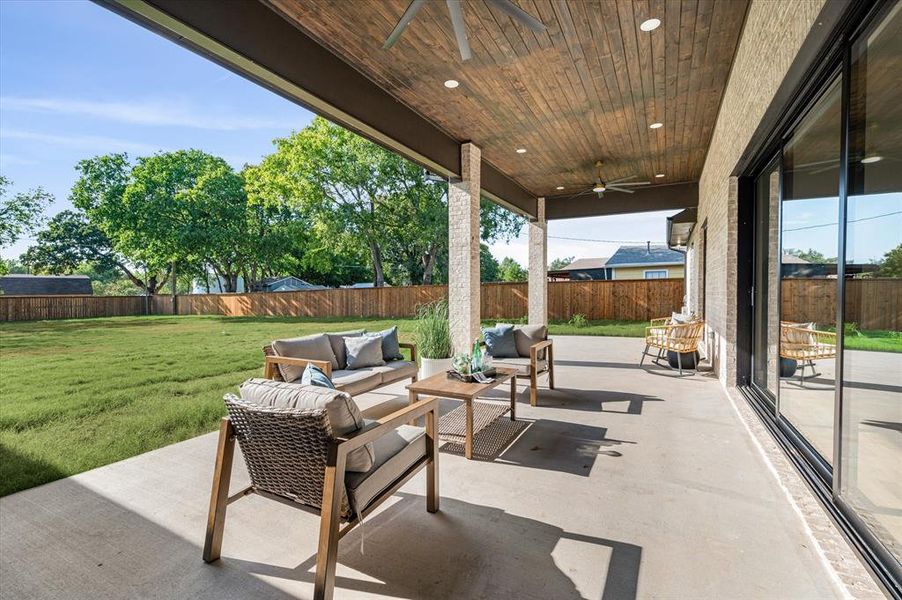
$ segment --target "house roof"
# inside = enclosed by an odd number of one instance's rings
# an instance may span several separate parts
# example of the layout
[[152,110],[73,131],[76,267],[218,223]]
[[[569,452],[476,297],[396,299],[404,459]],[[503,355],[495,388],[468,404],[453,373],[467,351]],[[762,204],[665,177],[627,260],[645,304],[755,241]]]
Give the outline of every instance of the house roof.
[[607,267],[617,267],[684,264],[684,255],[680,252],[670,249],[665,245],[652,244],[637,246],[620,246],[611,258],[606,263]]
[[13,274],[0,277],[0,289],[4,295],[91,295],[93,292],[90,278],[84,275],[40,275]]
[[810,264],[810,262],[797,256],[790,254],[785,254],[785,252],[782,256],[782,264]]
[[558,270],[561,271],[572,271],[581,270],[600,269],[605,267],[607,262],[609,259],[605,256],[600,258],[583,258],[574,260],[568,265]]

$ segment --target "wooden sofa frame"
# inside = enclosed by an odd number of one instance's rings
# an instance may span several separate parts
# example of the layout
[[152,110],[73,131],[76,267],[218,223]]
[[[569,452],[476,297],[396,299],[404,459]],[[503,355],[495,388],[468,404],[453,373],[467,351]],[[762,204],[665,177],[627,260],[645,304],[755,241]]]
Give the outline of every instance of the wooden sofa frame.
[[[309,363],[323,370],[327,376],[331,377],[332,373],[332,366],[331,361],[300,358],[295,358],[272,355],[265,356],[264,371],[264,378],[269,379],[277,379],[278,369],[278,364],[306,367]],[[410,361],[417,363],[417,349],[416,344],[410,343],[400,343],[398,347],[409,349],[411,354]],[[411,379],[416,382],[417,378],[415,374]]]
[[[368,515],[405,484],[422,468],[426,467],[426,509],[432,514],[439,510],[438,443],[437,427],[438,421],[438,398],[431,398],[399,410],[378,420],[376,425],[336,438],[330,446],[326,463],[321,507],[317,509],[294,501],[289,498],[270,493],[251,485],[231,495],[229,489],[236,437],[230,418],[225,416],[221,422],[209,508],[203,556],[205,562],[210,563],[220,559],[227,505],[250,494],[256,494],[320,516],[320,527],[315,576],[314,595],[315,600],[332,600],[334,593],[338,542]],[[347,454],[403,425],[422,416],[426,419],[426,455],[412,465],[352,519],[341,528],[341,506]]]

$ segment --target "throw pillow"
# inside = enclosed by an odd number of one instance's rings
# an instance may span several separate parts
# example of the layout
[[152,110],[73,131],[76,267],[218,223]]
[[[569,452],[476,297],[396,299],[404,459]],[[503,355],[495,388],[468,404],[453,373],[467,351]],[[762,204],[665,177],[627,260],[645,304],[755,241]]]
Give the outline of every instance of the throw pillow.
[[327,374],[320,368],[313,364],[308,364],[305,369],[301,378],[301,384],[310,385],[335,389],[335,387]]
[[347,369],[347,364],[344,341],[344,337],[355,337],[364,335],[365,331],[363,328],[358,330],[330,333],[325,334],[328,338],[336,359],[333,365],[333,370]]
[[347,361],[347,369],[352,370],[373,366],[381,366],[385,364],[382,353],[382,340],[381,336],[377,337],[359,336],[361,337],[346,337],[344,338]]
[[692,316],[674,312],[673,312],[671,316],[671,324],[684,324],[692,322]]
[[[273,341],[272,346],[274,353],[278,356],[330,361],[334,370],[338,369],[336,358],[328,338],[325,334],[316,334],[297,338],[278,340]],[[285,382],[292,382],[300,378],[305,370],[303,366],[278,364],[278,368]]]
[[380,332],[365,334],[368,336],[381,338],[382,354],[383,360],[387,362],[390,361],[403,359],[400,348],[397,332],[397,327],[394,326],[390,328]]
[[[547,327],[543,325],[523,325],[514,328],[514,334],[517,351],[520,357],[530,357],[530,346],[547,339]],[[543,350],[538,353],[537,358],[541,360],[545,358],[545,351]]]
[[515,358],[519,356],[516,345],[513,326],[506,324],[499,324],[492,328],[483,328],[482,332],[486,345],[486,352],[494,358]]

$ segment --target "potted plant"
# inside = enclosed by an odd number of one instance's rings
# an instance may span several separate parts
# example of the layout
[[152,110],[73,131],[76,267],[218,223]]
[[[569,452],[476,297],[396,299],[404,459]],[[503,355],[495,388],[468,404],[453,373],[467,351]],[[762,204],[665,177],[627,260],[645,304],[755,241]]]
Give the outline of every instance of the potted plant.
[[452,348],[447,301],[441,300],[418,306],[417,311],[417,320],[415,324],[415,335],[418,353],[420,360],[419,378],[422,379],[438,373],[451,369]]

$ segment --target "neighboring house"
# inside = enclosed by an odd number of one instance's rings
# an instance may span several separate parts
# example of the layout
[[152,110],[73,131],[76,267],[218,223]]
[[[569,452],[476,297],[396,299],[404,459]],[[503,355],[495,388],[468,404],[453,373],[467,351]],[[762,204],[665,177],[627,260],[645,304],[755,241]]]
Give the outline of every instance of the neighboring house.
[[253,286],[252,291],[261,292],[307,291],[312,290],[321,290],[328,289],[324,286],[313,284],[293,276],[284,276],[282,277],[275,277],[265,278]]
[[[320,290],[328,288],[320,285],[312,284],[294,276],[282,276],[265,278],[253,286],[251,292],[274,292]],[[211,276],[209,283],[209,293],[214,294],[225,293],[226,286],[223,278]],[[192,290],[193,294],[207,294],[207,287],[202,280],[195,280]],[[245,293],[247,289],[243,278],[239,276],[236,283],[236,293]]]
[[553,281],[560,280],[569,280],[573,281],[584,280],[608,280],[612,279],[612,269],[605,267],[609,258],[583,258],[575,260],[568,265],[560,269],[548,272],[549,279]]
[[[359,282],[349,285],[341,286],[342,288],[355,289],[374,288],[374,282]],[[391,287],[387,282],[383,287]]]
[[0,292],[7,296],[40,295],[92,295],[93,291],[90,277],[83,275],[39,275],[13,274],[0,277]]
[[622,246],[606,261],[606,267],[612,270],[612,279],[617,280],[684,278],[684,254],[669,248],[665,245],[647,244],[639,246]]

